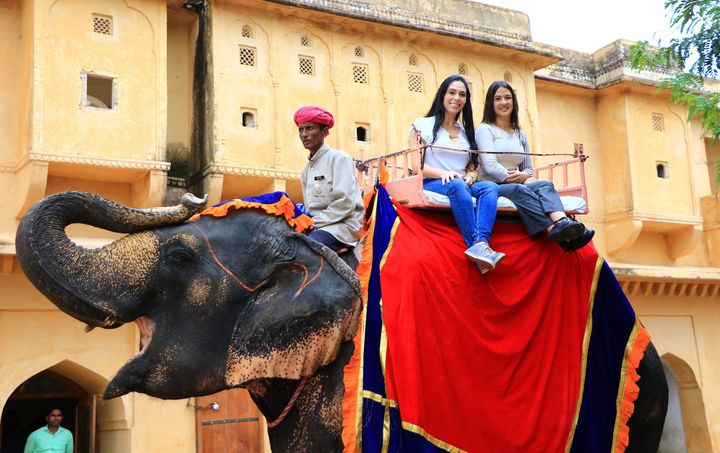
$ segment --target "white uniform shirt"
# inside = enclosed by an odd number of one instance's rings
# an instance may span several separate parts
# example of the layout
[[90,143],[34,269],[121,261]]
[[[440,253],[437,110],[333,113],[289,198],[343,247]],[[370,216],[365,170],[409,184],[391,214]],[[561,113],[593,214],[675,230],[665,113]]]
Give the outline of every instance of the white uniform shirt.
[[355,167],[351,157],[345,152],[332,149],[324,143],[302,170],[301,179],[304,202],[307,211],[312,218],[315,227],[331,234],[339,241],[348,245],[356,245],[358,238],[358,234],[361,228],[364,208],[359,189],[355,176]]

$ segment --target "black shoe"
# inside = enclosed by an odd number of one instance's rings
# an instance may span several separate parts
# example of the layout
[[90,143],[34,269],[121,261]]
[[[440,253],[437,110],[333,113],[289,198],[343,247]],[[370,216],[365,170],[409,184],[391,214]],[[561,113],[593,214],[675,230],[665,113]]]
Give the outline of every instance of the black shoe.
[[555,242],[562,244],[564,242],[571,241],[583,238],[585,227],[582,223],[568,217],[564,217],[554,222],[554,226],[548,234],[548,237]]
[[591,229],[585,229],[582,236],[575,239],[559,243],[565,252],[570,253],[579,250],[590,242],[594,236],[595,232]]

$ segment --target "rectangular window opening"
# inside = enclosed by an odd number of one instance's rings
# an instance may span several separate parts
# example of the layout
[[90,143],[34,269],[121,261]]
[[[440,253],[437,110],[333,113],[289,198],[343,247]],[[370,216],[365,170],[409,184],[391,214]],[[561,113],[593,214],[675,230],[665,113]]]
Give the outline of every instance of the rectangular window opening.
[[103,109],[114,109],[115,103],[115,99],[114,95],[115,91],[114,83],[115,79],[108,77],[98,76],[90,74],[86,74],[85,106],[93,107]]
[[357,142],[370,143],[371,139],[371,132],[370,125],[366,123],[355,123],[356,137]]
[[255,110],[251,110],[243,110],[242,115],[242,126],[248,128],[257,128],[257,122],[256,117],[257,113]]

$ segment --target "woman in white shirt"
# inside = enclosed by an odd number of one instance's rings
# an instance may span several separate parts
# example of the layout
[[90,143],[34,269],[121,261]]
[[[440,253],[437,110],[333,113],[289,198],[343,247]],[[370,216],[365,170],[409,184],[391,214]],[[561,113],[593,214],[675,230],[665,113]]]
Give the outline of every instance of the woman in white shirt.
[[[423,170],[424,180],[424,189],[448,196],[453,214],[467,248],[465,254],[469,259],[475,262],[483,273],[493,269],[504,258],[505,254],[493,251],[489,246],[489,240],[494,224],[497,206],[498,189],[496,184],[484,181],[469,185],[472,181],[465,179],[467,166],[471,161],[470,153],[436,148],[430,146],[425,149],[425,157]],[[427,116],[416,119],[410,128],[412,145],[428,144],[464,150],[477,149],[473,135],[467,136],[466,131],[475,131],[468,82],[460,75],[453,75],[446,78],[440,86]],[[413,166],[416,173],[419,168],[418,159],[414,159]],[[476,205],[473,204],[472,197],[477,199]]]
[[478,170],[478,180],[493,181],[499,184],[499,195],[510,199],[516,206],[522,222],[531,236],[547,230],[550,239],[556,242],[567,252],[572,252],[585,246],[594,237],[594,231],[585,228],[583,224],[566,216],[559,196],[551,181],[540,181],[535,179],[526,135],[521,131],[518,118],[519,109],[516,94],[510,85],[504,81],[495,81],[490,86],[486,95],[484,113],[482,123],[475,132],[475,138],[481,152],[490,152],[481,154],[481,166]]

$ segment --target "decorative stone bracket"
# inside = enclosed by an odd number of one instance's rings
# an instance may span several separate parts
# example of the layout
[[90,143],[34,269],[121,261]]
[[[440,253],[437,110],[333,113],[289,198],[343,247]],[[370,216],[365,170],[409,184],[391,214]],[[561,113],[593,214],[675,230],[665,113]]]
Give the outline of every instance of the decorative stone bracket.
[[633,211],[628,213],[608,216],[606,234],[606,245],[608,255],[613,255],[628,249],[635,243],[642,232],[653,232],[663,234],[666,238],[669,256],[674,260],[692,252],[701,236],[703,221],[703,217],[689,216],[679,216],[645,213]]
[[707,196],[701,198],[701,211],[703,215],[704,224],[704,228],[706,232],[708,245],[708,255],[713,266],[720,266],[720,193]]

